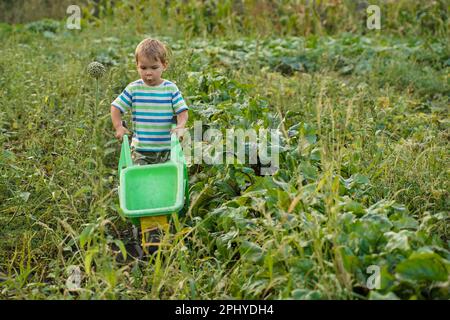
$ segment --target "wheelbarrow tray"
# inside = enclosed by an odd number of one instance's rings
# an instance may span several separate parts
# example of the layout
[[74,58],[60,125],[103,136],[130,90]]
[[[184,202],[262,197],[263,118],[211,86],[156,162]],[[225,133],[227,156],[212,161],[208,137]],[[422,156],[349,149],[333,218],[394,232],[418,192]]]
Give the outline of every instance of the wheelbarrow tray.
[[141,217],[162,215],[177,212],[183,208],[184,202],[185,183],[183,165],[179,162],[170,161],[163,163],[128,167],[120,171],[120,181],[119,192],[120,206],[125,216],[132,219]]

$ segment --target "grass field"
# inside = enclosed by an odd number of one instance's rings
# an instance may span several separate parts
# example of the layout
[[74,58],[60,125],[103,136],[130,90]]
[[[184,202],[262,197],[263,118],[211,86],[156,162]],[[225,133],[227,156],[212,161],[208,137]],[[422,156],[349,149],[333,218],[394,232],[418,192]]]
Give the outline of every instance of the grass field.
[[[391,2],[383,30],[367,30],[361,17],[344,1],[323,1],[328,23],[312,16],[309,20],[292,18],[290,5],[259,9],[286,18],[277,25],[269,19],[240,19],[238,14],[270,2],[247,2],[248,8],[234,8],[232,0],[204,11],[199,1],[187,1],[185,6],[168,5],[165,14],[148,20],[139,8],[143,1],[130,1],[112,10],[107,0],[96,6],[88,1],[100,13],[84,9],[81,30],[66,30],[64,20],[43,20],[21,24],[0,23],[0,94],[0,299],[440,299],[449,299],[450,252],[449,247],[449,72],[450,60],[445,2],[408,7],[408,1]],[[170,245],[144,260],[116,259],[129,243],[131,224],[119,212],[117,166],[121,146],[114,137],[109,112],[110,104],[129,82],[138,79],[134,64],[134,48],[146,36],[156,37],[168,43],[174,55],[164,78],[175,81],[189,104],[189,128],[197,120],[208,128],[277,129],[281,135],[280,169],[272,176],[258,176],[258,167],[242,164],[194,164],[189,167],[191,203],[185,216],[174,217]],[[97,98],[95,81],[86,74],[86,66],[96,60],[107,66],[107,75],[100,80]],[[380,282],[376,289],[367,288],[373,266],[380,270]],[[70,285],[74,270],[80,270],[81,286]],[[164,17],[172,19],[164,28]],[[339,24],[349,11],[348,19]]]

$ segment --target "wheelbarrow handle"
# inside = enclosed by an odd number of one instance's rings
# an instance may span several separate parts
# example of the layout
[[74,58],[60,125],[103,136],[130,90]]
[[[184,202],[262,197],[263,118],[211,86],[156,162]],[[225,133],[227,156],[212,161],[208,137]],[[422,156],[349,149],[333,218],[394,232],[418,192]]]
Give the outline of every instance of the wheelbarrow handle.
[[184,160],[183,158],[182,151],[183,153],[179,139],[176,133],[174,132],[172,133],[171,134],[171,142],[170,159],[173,161],[177,162],[181,162]]
[[128,135],[124,135],[122,141],[121,151],[118,168],[119,176],[120,178],[120,174],[123,169],[133,166],[133,164],[131,156],[131,152],[129,142]]

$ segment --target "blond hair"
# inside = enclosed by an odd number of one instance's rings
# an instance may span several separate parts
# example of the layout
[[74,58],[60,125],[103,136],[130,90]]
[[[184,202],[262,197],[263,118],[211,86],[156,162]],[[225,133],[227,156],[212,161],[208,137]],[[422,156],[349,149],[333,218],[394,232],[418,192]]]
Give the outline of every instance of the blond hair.
[[160,41],[155,39],[147,38],[140,42],[136,48],[135,55],[136,63],[138,63],[139,56],[143,55],[147,58],[155,60],[160,60],[162,64],[167,64],[169,56],[169,51],[165,44]]

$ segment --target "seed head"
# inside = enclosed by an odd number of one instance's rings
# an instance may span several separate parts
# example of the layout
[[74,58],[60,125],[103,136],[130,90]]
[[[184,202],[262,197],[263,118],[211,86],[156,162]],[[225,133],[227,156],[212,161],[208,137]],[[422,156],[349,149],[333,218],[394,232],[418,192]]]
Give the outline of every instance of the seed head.
[[88,75],[96,79],[98,79],[102,77],[106,72],[106,68],[101,63],[97,62],[94,61],[89,64],[87,68]]

